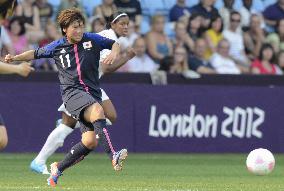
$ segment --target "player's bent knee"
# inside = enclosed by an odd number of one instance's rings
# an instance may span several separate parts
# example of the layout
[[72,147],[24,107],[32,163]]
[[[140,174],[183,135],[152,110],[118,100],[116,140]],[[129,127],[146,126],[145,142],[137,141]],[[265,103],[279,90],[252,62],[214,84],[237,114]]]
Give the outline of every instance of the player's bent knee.
[[83,133],[82,136],[82,143],[89,149],[93,150],[97,145],[97,141],[95,137],[96,137],[96,133],[93,131],[87,131]]
[[92,149],[91,150],[96,148],[97,146],[97,140],[94,138],[90,139],[86,139],[82,140],[82,142],[88,149]]

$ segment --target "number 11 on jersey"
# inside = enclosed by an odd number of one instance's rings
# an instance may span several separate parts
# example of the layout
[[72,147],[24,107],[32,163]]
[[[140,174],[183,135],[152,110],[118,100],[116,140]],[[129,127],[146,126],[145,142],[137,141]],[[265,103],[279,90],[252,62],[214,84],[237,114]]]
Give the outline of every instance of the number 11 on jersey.
[[[66,56],[65,54],[65,57],[67,61],[67,68],[71,67],[70,61],[70,57],[68,53]],[[63,69],[64,67],[65,69],[64,59],[62,55],[59,56]]]

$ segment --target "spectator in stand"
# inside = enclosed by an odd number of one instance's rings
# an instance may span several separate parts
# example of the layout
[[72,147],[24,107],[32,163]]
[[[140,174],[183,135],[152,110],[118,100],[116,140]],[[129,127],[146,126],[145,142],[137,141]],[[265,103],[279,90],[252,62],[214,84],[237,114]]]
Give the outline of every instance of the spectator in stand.
[[36,0],[34,4],[38,9],[39,10],[40,22],[42,27],[45,27],[48,22],[51,21],[51,18],[53,14],[53,8],[51,4],[46,1],[48,0]]
[[264,10],[263,14],[266,24],[270,26],[275,27],[278,20],[283,19],[284,17],[284,0],[278,0],[277,2],[269,6]]
[[187,33],[185,24],[182,22],[176,22],[175,25],[175,38],[171,41],[173,42],[173,46],[176,47],[183,46],[186,50],[188,52],[192,52],[194,48],[194,42],[193,40],[188,33]]
[[279,68],[280,66],[281,71],[279,73],[283,75],[284,73],[284,50],[280,50],[277,56],[277,64]]
[[176,4],[170,9],[169,18],[170,21],[173,22],[177,22],[180,18],[186,16],[184,17],[189,17],[190,15],[189,7],[186,6],[185,0],[176,0]]
[[[52,42],[53,41],[58,39],[61,38],[61,35],[57,29],[57,27],[55,23],[51,21],[49,21],[45,27],[45,38],[43,39],[39,42],[39,47],[42,47]],[[34,60],[33,62],[34,68],[38,71],[57,71],[56,65],[55,64],[54,59],[50,58],[41,58],[43,59]]]
[[190,69],[197,72],[201,74],[215,74],[216,72],[213,68],[209,61],[205,59],[205,53],[207,46],[206,42],[204,39],[200,38],[195,41],[195,43],[194,54],[190,55],[188,62],[189,69]]
[[115,5],[113,0],[103,0],[101,4],[94,8],[93,15],[98,17],[101,18],[102,22],[107,23],[112,15],[117,12],[117,8],[116,5]]
[[230,16],[230,24],[228,29],[223,32],[223,36],[229,41],[230,45],[230,55],[235,62],[241,65],[243,65],[249,67],[249,63],[250,63],[245,53],[243,37],[241,34],[239,34],[237,30],[240,25],[241,19],[239,12],[233,11]]
[[200,0],[200,3],[190,8],[190,13],[192,14],[197,13],[201,14],[203,19],[201,23],[203,28],[207,29],[210,23],[211,18],[212,18],[219,14],[217,9],[214,6],[214,4],[216,0]]
[[223,27],[223,23],[222,19],[220,15],[215,16],[217,17],[212,18],[210,23],[209,28],[205,33],[205,39],[208,46],[206,47],[208,47],[205,54],[205,59],[209,60],[209,59],[212,55],[212,54],[216,52],[217,46],[221,39],[222,41],[223,37],[223,33],[222,35]]
[[146,46],[145,39],[142,37],[138,37],[134,42],[133,48],[136,53],[136,56],[127,62],[126,67],[128,72],[139,72],[150,73],[156,71],[158,66],[147,54],[146,51]]
[[276,66],[278,65],[274,64],[275,60],[275,56],[273,48],[270,44],[263,44],[260,51],[258,58],[254,60],[251,67],[252,67],[252,73],[255,74],[268,74],[272,75],[279,74],[281,70]]
[[133,46],[135,40],[140,36],[135,30],[135,25],[133,21],[131,20],[130,19],[128,26],[128,32],[127,36],[119,38],[119,43],[121,47],[122,50],[125,50]]
[[90,24],[91,22],[91,30],[89,31],[96,33],[98,33],[104,30],[105,28],[105,24],[107,23],[103,22],[103,21],[100,17],[96,16],[93,17],[89,20],[91,20]]
[[14,17],[10,20],[8,28],[8,33],[10,38],[12,42],[12,47],[14,50],[16,55],[24,52],[30,49],[28,39],[26,35],[25,36],[26,30],[24,24],[25,24],[22,18],[17,16],[15,17]]
[[189,35],[194,41],[202,36],[202,31],[201,27],[202,17],[199,13],[195,13],[191,15],[189,19],[187,31]]
[[176,47],[174,51],[174,62],[170,69],[169,73],[175,73],[180,74],[186,71],[188,71],[188,60],[187,53],[185,48],[181,46],[177,47]]
[[129,16],[130,20],[134,21],[136,30],[138,32],[140,31],[140,27],[142,19],[142,11],[140,2],[137,0],[114,0],[115,4],[116,5],[119,12],[123,12],[127,14]]
[[146,43],[149,54],[154,60],[156,63],[160,63],[160,59],[161,60],[166,56],[172,55],[173,53],[173,46],[170,40],[166,34],[164,32],[165,19],[163,15],[154,15],[151,20],[151,30],[147,33],[146,38]]
[[243,39],[244,37],[244,42],[246,53],[251,60],[252,60],[258,56],[259,54],[260,49],[262,45],[265,41],[265,33],[263,29],[261,27],[261,16],[260,16],[256,14],[252,14],[250,21],[250,25],[248,30],[245,33],[244,31]]
[[176,47],[174,52],[174,56],[167,56],[165,57],[161,60],[159,70],[165,71],[172,74],[180,74],[186,71],[188,71],[188,62],[186,49],[183,47]]
[[234,60],[231,59],[229,53],[230,48],[230,44],[228,40],[226,39],[222,39],[219,43],[218,45],[217,52],[212,55],[210,62],[218,74],[241,74],[241,69],[238,64],[235,63]]
[[21,17],[24,23],[25,28],[27,36],[29,36],[30,39],[29,39],[31,43],[38,43],[39,40],[44,37],[44,33],[41,29],[40,18],[39,13],[39,9],[34,4],[35,0],[24,0],[16,7],[15,12],[15,16],[17,16]]
[[266,42],[270,43],[273,47],[275,51],[275,52],[279,52],[280,50],[284,50],[284,19],[280,19],[282,20],[277,21],[276,28],[276,32],[272,33],[269,34],[266,39]]
[[224,7],[223,5],[223,7],[219,9],[219,12],[222,18],[224,26],[224,29],[228,29],[229,28],[230,18],[230,14],[233,10],[233,5],[235,1],[236,0],[223,0]]

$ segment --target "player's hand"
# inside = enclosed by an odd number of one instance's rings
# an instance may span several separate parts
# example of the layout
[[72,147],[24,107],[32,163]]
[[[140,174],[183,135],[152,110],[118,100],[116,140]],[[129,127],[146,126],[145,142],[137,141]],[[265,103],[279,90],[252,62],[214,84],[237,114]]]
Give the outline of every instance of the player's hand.
[[13,61],[14,61],[14,56],[9,54],[5,56],[5,62],[9,63]]
[[31,67],[31,64],[26,62],[24,62],[16,66],[18,67],[18,69],[17,73],[21,76],[26,77],[30,74],[31,71],[34,71],[34,69],[35,68]]
[[128,48],[126,53],[128,58],[129,58],[129,60],[136,56],[136,53],[134,49],[132,48]]
[[116,60],[117,56],[117,54],[112,52],[101,62],[104,64],[110,65]]

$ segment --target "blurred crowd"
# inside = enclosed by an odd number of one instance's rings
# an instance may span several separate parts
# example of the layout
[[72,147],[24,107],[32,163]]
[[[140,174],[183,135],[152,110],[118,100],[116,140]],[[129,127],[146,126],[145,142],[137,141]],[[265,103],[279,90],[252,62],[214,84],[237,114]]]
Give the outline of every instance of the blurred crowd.
[[[284,70],[284,0],[273,0],[269,1],[255,0],[201,0],[192,5],[193,1],[177,0],[89,0],[86,5],[86,0],[19,0],[15,9],[14,15],[2,23],[0,47],[2,57],[7,53],[18,54],[27,50],[43,46],[61,37],[61,33],[56,23],[56,17],[61,10],[72,7],[79,7],[87,18],[86,30],[92,32],[99,32],[104,30],[106,23],[111,15],[118,11],[127,13],[130,18],[128,37],[119,39],[122,49],[121,54],[125,54],[128,48],[132,46],[138,54],[117,72],[153,72],[157,70],[163,70],[170,73],[182,73],[190,70],[202,74],[259,74],[282,75]],[[42,59],[33,62],[33,66],[39,71],[57,71],[53,59]],[[154,1],[159,2],[173,2],[171,6],[167,9],[158,8],[151,12],[151,5]],[[262,8],[259,8],[258,4],[262,2]]]

